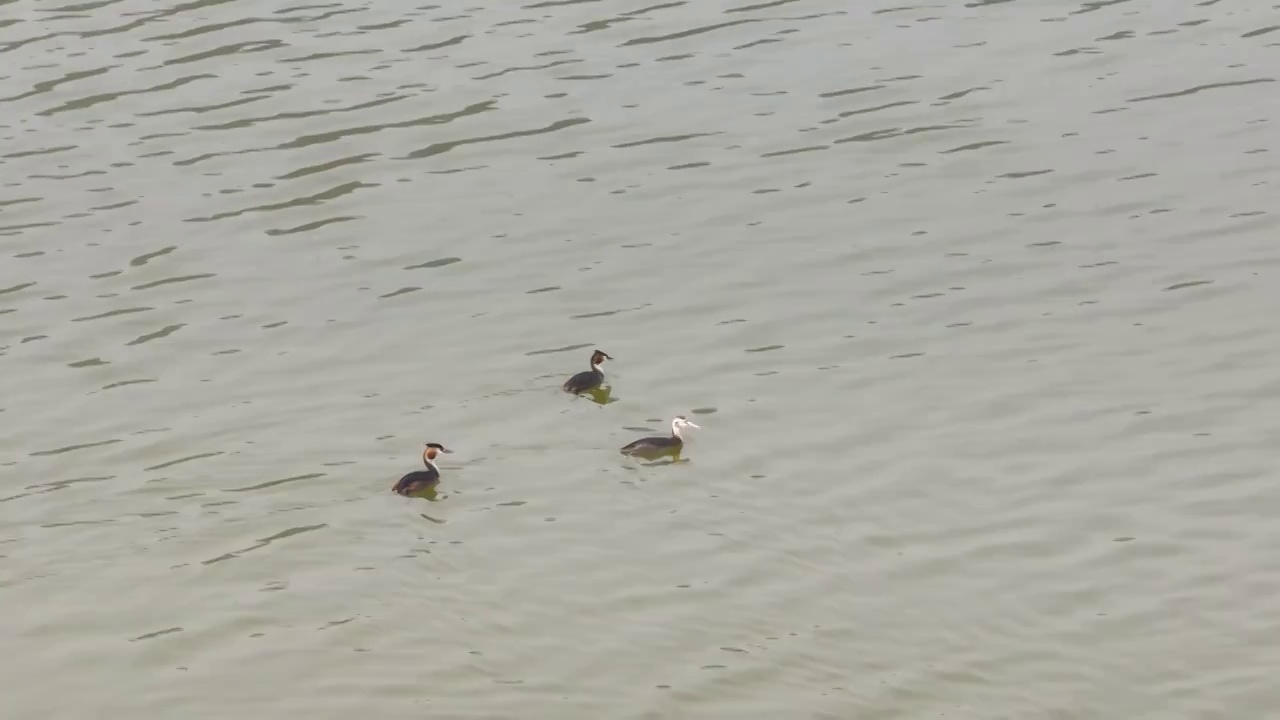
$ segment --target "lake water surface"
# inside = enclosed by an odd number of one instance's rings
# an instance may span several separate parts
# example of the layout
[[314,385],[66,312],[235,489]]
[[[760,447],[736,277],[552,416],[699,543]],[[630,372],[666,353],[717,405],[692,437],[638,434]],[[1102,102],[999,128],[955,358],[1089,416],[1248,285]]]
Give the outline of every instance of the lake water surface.
[[[28,2],[0,2],[0,688],[0,717],[25,718],[1048,718],[1265,718],[1280,704],[1277,366],[1280,7],[1269,3],[1004,0],[933,2],[572,0],[477,4],[111,0]],[[615,450],[683,413],[696,421],[680,463],[641,465]],[[429,440],[452,446],[434,502],[389,493]],[[598,347],[610,353],[611,403],[569,398],[558,387]]]

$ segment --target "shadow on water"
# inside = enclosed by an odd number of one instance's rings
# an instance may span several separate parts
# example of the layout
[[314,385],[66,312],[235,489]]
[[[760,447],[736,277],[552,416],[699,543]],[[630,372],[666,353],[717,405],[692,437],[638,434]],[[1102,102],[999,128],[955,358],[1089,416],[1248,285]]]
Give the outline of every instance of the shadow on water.
[[443,494],[438,491],[439,484],[437,483],[430,486],[407,492],[397,494],[408,499],[424,499],[430,502],[438,502],[448,498],[448,494]]
[[601,406],[613,403],[618,402],[618,398],[612,397],[612,390],[611,386],[606,385],[601,387],[590,390],[585,393],[579,394],[579,397],[585,396],[593,402]]
[[647,467],[654,466],[679,464],[683,464],[691,462],[691,458],[683,458],[677,453],[672,457],[665,460],[659,460],[643,463],[643,465]]
[[678,464],[691,462],[689,458],[682,457],[682,447],[666,448],[637,451],[624,455],[624,460],[632,460],[641,461],[639,465],[647,467]]
[[[406,502],[421,499],[431,502],[439,502],[448,498],[449,494],[441,494],[438,490],[438,484],[405,493],[396,493],[407,499]],[[445,524],[447,521],[443,519],[433,517],[425,513],[418,513],[421,517],[435,524]]]

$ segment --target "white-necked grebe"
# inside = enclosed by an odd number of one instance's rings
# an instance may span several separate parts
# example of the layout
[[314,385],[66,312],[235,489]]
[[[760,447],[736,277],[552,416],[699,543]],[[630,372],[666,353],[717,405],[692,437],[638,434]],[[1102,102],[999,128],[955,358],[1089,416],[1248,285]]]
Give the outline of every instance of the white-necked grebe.
[[594,390],[600,387],[604,380],[604,375],[601,369],[601,365],[605,359],[612,360],[611,356],[597,349],[591,354],[591,370],[579,372],[571,377],[564,383],[563,388],[566,392],[577,394]]
[[620,452],[627,455],[642,455],[658,453],[667,453],[680,450],[684,444],[680,432],[683,427],[699,428],[699,426],[689,421],[683,416],[676,416],[671,422],[671,435],[667,437],[656,436],[639,439],[621,448]]
[[412,472],[405,475],[392,487],[393,492],[407,496],[436,486],[440,481],[440,471],[433,461],[438,453],[452,453],[439,443],[426,443],[422,458],[426,469]]

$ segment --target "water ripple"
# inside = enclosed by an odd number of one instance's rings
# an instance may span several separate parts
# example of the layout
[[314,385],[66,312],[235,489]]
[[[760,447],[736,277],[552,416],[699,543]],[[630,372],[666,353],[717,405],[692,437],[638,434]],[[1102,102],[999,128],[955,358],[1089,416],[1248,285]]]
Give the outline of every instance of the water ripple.
[[303,196],[276,203],[263,204],[232,211],[227,211],[204,217],[187,218],[186,222],[208,222],[231,218],[251,213],[269,212],[296,207],[320,205],[327,201],[342,197],[364,188],[377,188],[379,184],[354,181],[340,184],[323,191],[311,195]]
[[75,110],[84,110],[103,103],[108,103],[123,97],[159,92],[175,89],[201,80],[216,79],[217,75],[209,74],[198,74],[179,78],[172,81],[141,89],[94,94],[66,102],[61,105],[35,113],[40,116],[50,116]]
[[1275,78],[1260,78],[1247,80],[1222,82],[1200,85],[1179,91],[1132,98],[1128,102],[1140,102],[1159,99],[1166,99],[1180,97],[1194,94],[1208,90],[1275,82]]

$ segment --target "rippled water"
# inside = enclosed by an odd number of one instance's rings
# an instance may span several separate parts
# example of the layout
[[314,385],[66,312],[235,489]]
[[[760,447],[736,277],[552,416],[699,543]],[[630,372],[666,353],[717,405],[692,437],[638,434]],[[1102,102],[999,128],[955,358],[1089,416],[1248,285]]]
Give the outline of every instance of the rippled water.
[[[1280,114],[1278,6],[1227,2],[981,2],[943,4],[553,0],[518,6],[107,0],[69,4],[0,3],[0,424],[0,607],[4,612],[4,718],[276,717],[1258,718],[1275,708],[1280,489],[1275,489],[1277,249],[1275,123]],[[638,465],[615,449],[681,413],[697,418],[682,463]],[[453,446],[436,502],[389,493],[429,439]],[[557,388],[598,347],[611,353],[612,403],[568,398]]]

